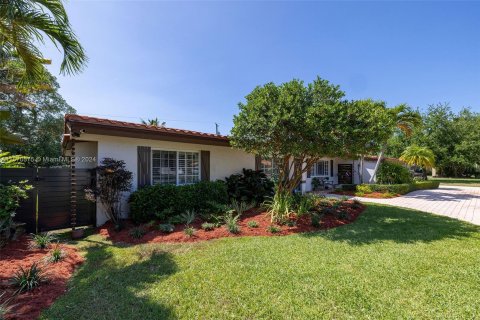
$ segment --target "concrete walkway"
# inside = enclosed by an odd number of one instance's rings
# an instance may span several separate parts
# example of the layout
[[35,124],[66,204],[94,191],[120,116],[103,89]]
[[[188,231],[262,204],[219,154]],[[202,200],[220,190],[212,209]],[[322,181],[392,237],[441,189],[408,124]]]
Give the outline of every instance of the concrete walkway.
[[446,216],[465,221],[478,225],[480,225],[480,187],[453,186],[441,185],[439,189],[427,190],[418,190],[396,198],[388,199],[374,199],[359,197],[354,198],[364,202],[370,202],[408,208]]

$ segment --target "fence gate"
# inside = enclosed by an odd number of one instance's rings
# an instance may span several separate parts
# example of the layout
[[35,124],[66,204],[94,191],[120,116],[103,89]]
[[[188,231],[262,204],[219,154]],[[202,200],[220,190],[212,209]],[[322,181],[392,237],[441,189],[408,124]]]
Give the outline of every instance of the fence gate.
[[[27,223],[27,232],[39,232],[67,228],[71,227],[70,201],[71,187],[70,172],[69,168],[24,168],[20,169],[0,169],[0,183],[6,184],[23,180],[28,180],[28,184],[33,185],[33,189],[29,191],[29,199],[21,201],[20,206],[14,219],[15,221]],[[95,180],[94,171],[87,169],[76,169],[77,213],[76,226],[95,225],[96,217],[96,204],[84,199],[83,194],[84,187],[91,184]]]

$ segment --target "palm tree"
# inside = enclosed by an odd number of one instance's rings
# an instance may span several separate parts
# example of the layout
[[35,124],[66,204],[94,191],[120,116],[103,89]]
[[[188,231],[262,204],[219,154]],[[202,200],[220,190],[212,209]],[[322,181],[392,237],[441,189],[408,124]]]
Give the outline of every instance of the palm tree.
[[157,119],[159,118],[154,118],[156,119],[149,119],[145,120],[141,119],[141,123],[147,125],[160,127],[164,127],[166,124],[166,122],[161,122]]
[[[399,130],[407,136],[411,135],[415,127],[419,126],[422,120],[420,114],[411,110],[409,106],[405,104],[401,104],[389,110],[395,120],[394,122],[395,128],[393,128]],[[381,148],[374,171],[369,181],[371,184],[374,180],[377,172],[383,157],[386,147],[384,144]]]
[[62,0],[9,0],[0,2],[0,69],[4,70],[7,62],[16,57],[20,59],[24,66],[25,72],[19,83],[20,87],[29,86],[43,79],[45,69],[44,65],[50,61],[45,59],[36,43],[44,44],[45,36],[58,47],[62,47],[64,56],[60,69],[62,74],[75,74],[81,72],[87,61],[84,51],[72,29],[66,12]]
[[404,150],[400,158],[400,159],[408,164],[408,165],[421,167],[423,171],[424,179],[427,180],[427,176],[426,171],[427,168],[432,168],[435,164],[435,157],[433,151],[426,147],[422,147],[415,145],[411,145]]
[[12,155],[11,156],[9,152],[2,152],[0,149],[0,168],[20,168],[24,167],[24,163],[28,158],[28,157],[20,155]]

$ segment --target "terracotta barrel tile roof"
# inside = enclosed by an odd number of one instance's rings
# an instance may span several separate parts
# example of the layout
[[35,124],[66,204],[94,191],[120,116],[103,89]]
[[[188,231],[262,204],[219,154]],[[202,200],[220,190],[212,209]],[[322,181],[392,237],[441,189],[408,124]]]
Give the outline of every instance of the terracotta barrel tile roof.
[[181,129],[154,126],[150,125],[129,122],[107,119],[85,116],[74,114],[65,114],[65,122],[86,124],[112,128],[135,129],[146,131],[162,133],[173,134],[181,136],[185,136],[205,138],[222,140],[224,141],[228,141],[228,137],[226,136]]

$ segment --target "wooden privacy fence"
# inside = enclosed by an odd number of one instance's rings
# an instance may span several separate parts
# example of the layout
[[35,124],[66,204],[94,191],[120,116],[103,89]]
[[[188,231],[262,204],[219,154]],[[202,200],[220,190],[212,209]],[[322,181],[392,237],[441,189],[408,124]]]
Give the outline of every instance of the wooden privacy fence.
[[[72,189],[70,168],[20,168],[18,169],[0,169],[0,183],[5,184],[27,180],[34,188],[28,191],[28,199],[22,200],[14,218],[15,221],[26,223],[27,232],[39,232],[67,228],[71,226],[71,193]],[[95,225],[96,219],[96,204],[85,200],[83,190],[85,186],[90,185],[94,182],[95,176],[94,172],[89,169],[76,169],[76,181],[75,190],[77,195],[76,208],[76,226]]]

